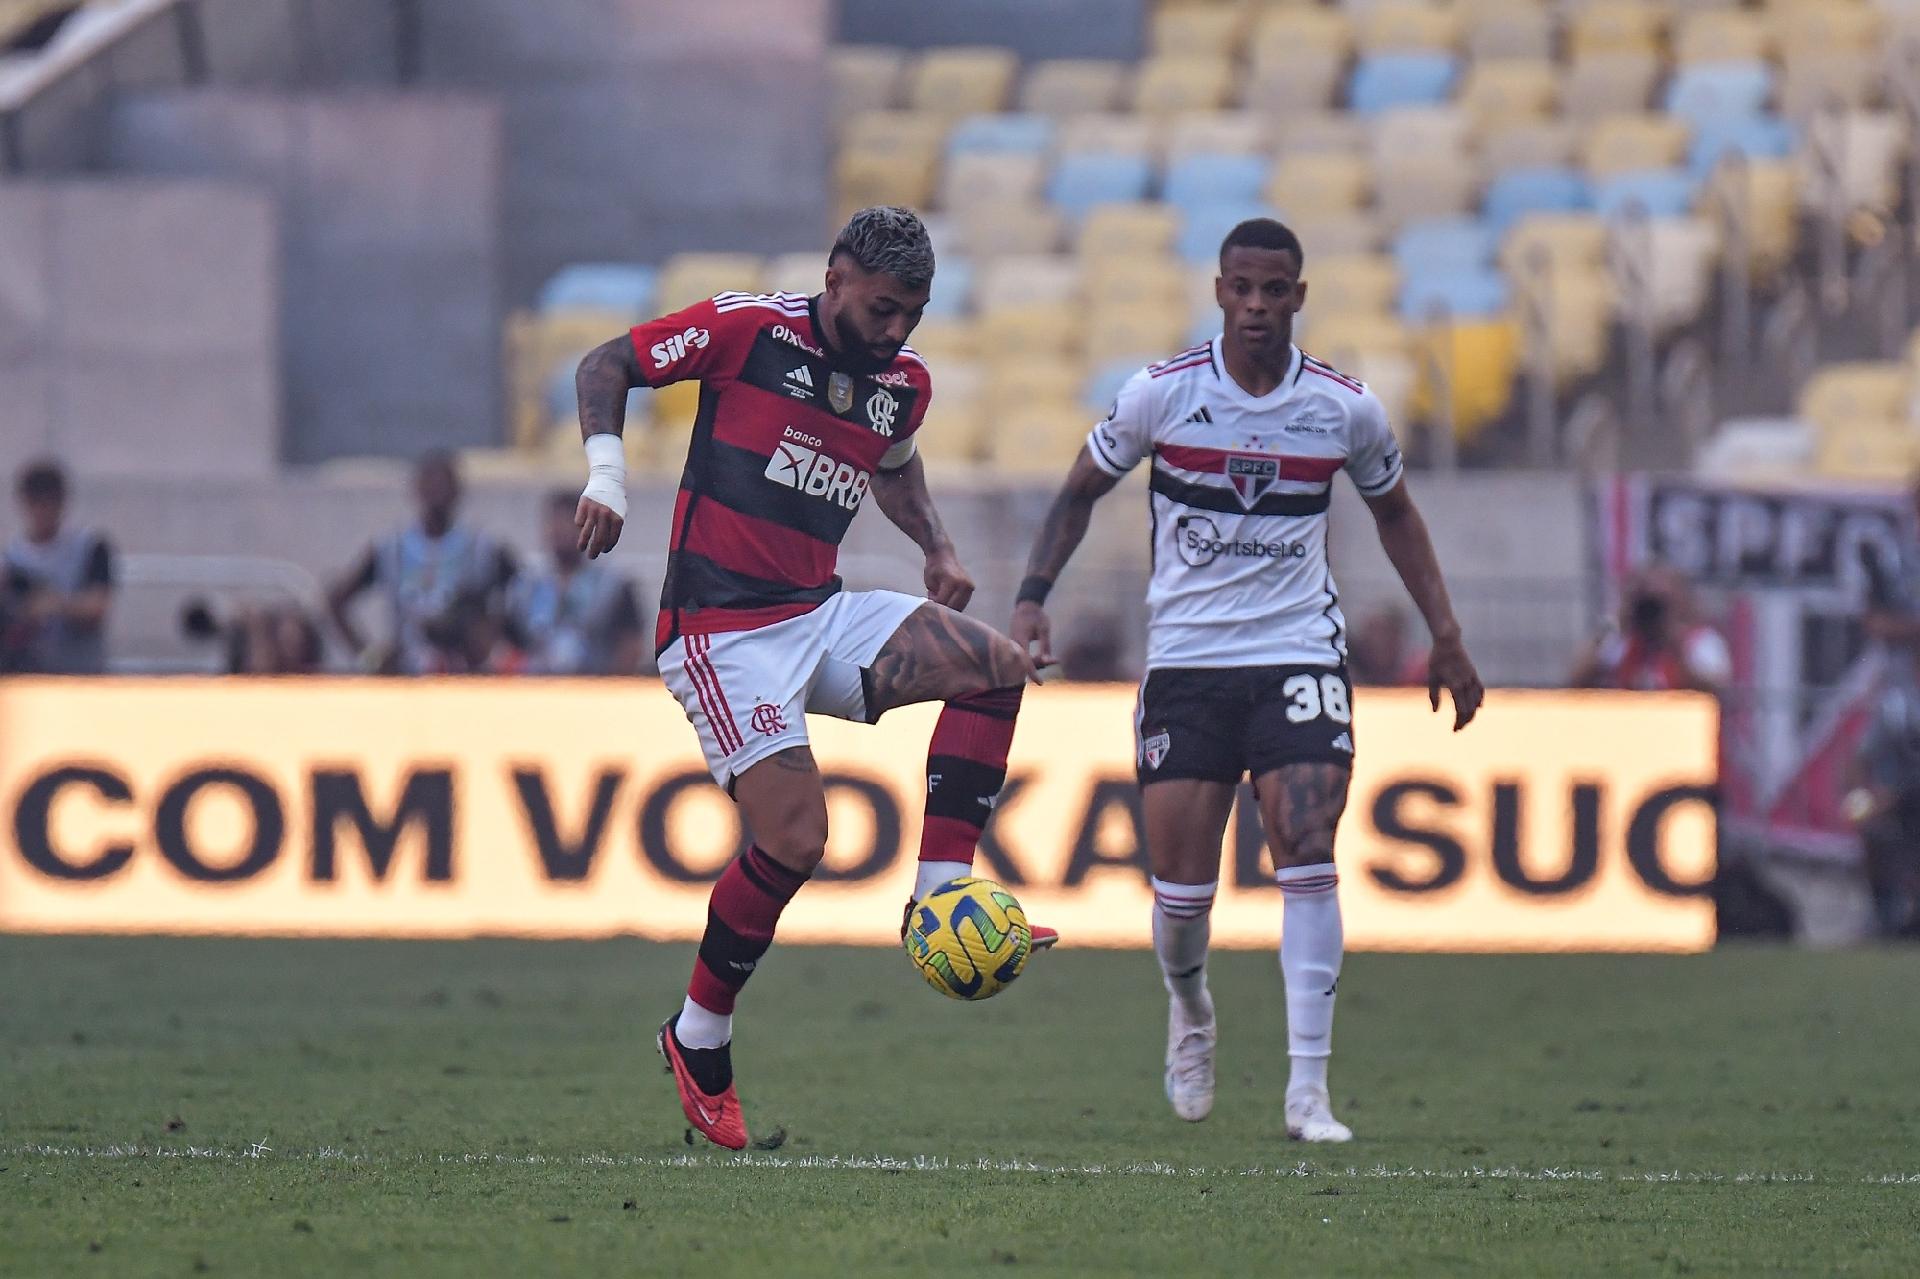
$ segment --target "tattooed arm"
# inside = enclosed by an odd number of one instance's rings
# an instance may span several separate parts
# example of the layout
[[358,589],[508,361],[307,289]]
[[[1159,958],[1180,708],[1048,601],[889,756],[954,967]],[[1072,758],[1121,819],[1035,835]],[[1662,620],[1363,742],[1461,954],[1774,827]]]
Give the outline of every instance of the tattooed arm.
[[[1098,466],[1089,451],[1083,447],[1038,531],[1028,562],[1022,594],[1027,596],[1029,584],[1041,586],[1041,593],[1050,588],[1087,532],[1094,504],[1116,486],[1119,478]],[[1016,603],[1011,633],[1014,640],[1042,667],[1053,663],[1050,622],[1041,600],[1028,597]]]
[[929,600],[962,612],[974,594],[975,584],[960,564],[957,553],[935,509],[926,484],[923,462],[916,452],[904,465],[892,470],[877,470],[873,475],[870,490],[881,512],[922,550],[926,558],[924,578]]
[[583,440],[595,434],[622,435],[629,391],[644,384],[631,335],[623,334],[587,352],[576,369],[576,391]]
[[1465,647],[1427,528],[1402,479],[1383,494],[1364,497],[1374,517],[1381,544],[1428,626],[1433,640],[1429,663],[1429,693],[1433,709],[1439,708],[1439,690],[1444,686],[1451,694],[1456,716],[1455,732],[1472,720],[1484,696],[1484,688]]

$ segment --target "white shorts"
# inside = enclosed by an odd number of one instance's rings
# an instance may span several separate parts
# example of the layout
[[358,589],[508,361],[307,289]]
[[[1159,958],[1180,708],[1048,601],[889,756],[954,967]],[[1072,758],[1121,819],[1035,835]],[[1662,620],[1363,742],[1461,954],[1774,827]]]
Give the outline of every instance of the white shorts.
[[926,600],[892,591],[842,592],[806,614],[754,630],[681,637],[659,654],[659,672],[696,729],[706,761],[716,781],[731,794],[734,781],[751,766],[774,753],[808,743],[804,714],[811,713],[870,723],[863,676],[896,630]]

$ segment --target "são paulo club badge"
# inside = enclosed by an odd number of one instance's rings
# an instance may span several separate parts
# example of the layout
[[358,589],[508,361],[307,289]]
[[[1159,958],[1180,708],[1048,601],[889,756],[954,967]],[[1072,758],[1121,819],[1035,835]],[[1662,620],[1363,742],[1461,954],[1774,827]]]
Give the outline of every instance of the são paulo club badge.
[[1275,485],[1279,478],[1279,460],[1270,456],[1229,453],[1226,459],[1226,474],[1243,507],[1251,510],[1261,497]]

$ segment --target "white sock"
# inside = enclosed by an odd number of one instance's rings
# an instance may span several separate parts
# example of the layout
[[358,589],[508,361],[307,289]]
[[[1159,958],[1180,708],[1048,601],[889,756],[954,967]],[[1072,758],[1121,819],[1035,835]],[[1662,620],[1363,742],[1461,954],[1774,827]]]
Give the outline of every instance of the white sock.
[[682,1012],[674,1028],[674,1035],[682,1046],[695,1049],[713,1049],[729,1044],[731,1037],[731,1015],[718,1013],[708,1010],[688,996],[684,999]]
[[970,862],[922,860],[918,862],[914,896],[916,902],[923,900],[933,889],[953,879],[972,876],[972,867]]
[[1210,913],[1217,888],[1217,881],[1193,885],[1173,883],[1154,877],[1151,882],[1155,897],[1152,921],[1154,947],[1169,995],[1181,1002],[1185,1015],[1196,1021],[1205,1019],[1209,1010],[1205,967],[1210,937]]
[[1276,876],[1284,896],[1283,931],[1279,956],[1286,993],[1289,1050],[1291,1065],[1289,1091],[1307,1086],[1325,1090],[1337,983],[1343,954],[1343,932],[1337,892],[1338,874],[1331,862],[1281,868]]

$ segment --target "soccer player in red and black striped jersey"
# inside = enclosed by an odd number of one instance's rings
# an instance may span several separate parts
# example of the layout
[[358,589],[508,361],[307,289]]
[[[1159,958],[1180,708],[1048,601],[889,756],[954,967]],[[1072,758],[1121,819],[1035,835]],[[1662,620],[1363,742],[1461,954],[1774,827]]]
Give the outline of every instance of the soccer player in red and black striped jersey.
[[[870,723],[893,706],[943,700],[930,748],[928,795],[915,897],[970,871],[974,850],[1005,779],[1008,752],[1031,659],[1006,637],[961,614],[975,590],[932,504],[915,441],[932,391],[926,364],[905,342],[927,303],[935,263],[925,227],[908,209],[877,206],[855,213],[830,250],[822,294],[724,294],[633,329],[589,353],[578,366],[577,391],[591,474],[577,513],[581,549],[595,557],[616,544],[626,511],[621,429],[629,389],[698,379],[699,406],[675,508],[656,639],[660,672],[694,724],[712,774],[736,801],[754,842],[713,887],[705,936],[682,1009],[658,1034],[689,1122],[718,1144],[739,1150],[747,1141],[728,1050],[735,999],[772,941],[778,916],[824,856],[828,822],[821,778],[806,741],[807,712]],[[867,495],[925,554],[926,599],[889,591],[849,592],[835,573],[837,548]],[[1057,940],[1051,930],[1034,928],[1036,949]]]

